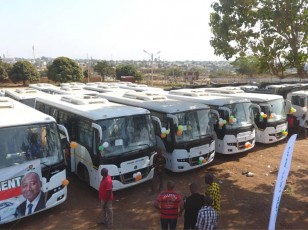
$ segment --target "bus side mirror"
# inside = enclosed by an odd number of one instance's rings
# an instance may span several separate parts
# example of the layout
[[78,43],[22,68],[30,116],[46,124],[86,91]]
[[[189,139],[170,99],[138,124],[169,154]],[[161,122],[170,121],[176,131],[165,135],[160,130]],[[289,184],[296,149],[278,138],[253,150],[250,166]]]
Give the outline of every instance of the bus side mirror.
[[285,113],[288,114],[290,113],[290,108],[291,110],[292,105],[290,100],[286,99],[285,102]]
[[61,134],[61,131],[66,138],[68,143],[70,143],[69,135],[67,129],[66,130],[65,126],[59,124],[57,125],[60,131]]
[[102,139],[102,130],[101,126],[95,123],[92,123],[92,128],[96,129],[97,131],[98,129],[99,137],[100,142]]

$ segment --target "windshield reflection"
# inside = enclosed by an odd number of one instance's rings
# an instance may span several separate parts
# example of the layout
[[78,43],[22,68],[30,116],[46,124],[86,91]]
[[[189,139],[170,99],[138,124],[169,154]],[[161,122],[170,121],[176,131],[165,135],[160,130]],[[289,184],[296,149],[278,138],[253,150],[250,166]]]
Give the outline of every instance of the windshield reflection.
[[[284,118],[286,118],[285,106],[284,101],[283,99],[278,99],[269,102],[269,107],[265,106],[259,106],[261,107],[261,111],[267,114],[268,122],[272,122],[280,120]],[[270,112],[269,110],[270,108]]]
[[[252,112],[250,108],[251,104],[250,102],[245,102],[243,103],[237,103],[226,105],[226,107],[230,109],[231,113],[232,114],[228,114],[234,118],[232,124],[231,122],[232,127],[240,127],[250,125],[253,123],[252,118]],[[225,117],[226,120],[229,121],[229,117]],[[230,125],[230,123],[227,124]]]
[[210,135],[211,133],[210,119],[209,114],[209,110],[191,110],[193,111],[188,111],[180,113],[174,114],[178,119],[178,127],[182,127],[182,132],[178,133],[175,133],[175,139],[177,143],[187,142],[202,139],[200,138],[204,138],[205,135]]
[[152,121],[150,115],[138,115],[136,116],[124,117],[105,120],[100,121],[99,124],[102,128],[102,142],[105,147],[103,155],[105,157],[111,157],[123,155],[126,155],[137,150],[142,150],[154,146],[156,142]]
[[61,162],[63,159],[63,153],[61,148],[58,130],[56,124],[42,124],[38,125],[34,125],[14,127],[0,128],[0,168],[3,168],[11,166],[20,164],[35,159],[40,159],[42,164],[42,168]]

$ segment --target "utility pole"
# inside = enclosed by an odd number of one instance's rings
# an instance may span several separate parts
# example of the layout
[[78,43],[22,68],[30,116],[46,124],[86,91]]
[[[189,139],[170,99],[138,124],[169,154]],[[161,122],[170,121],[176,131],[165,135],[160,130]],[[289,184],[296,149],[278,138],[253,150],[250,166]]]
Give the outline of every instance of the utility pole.
[[149,55],[150,55],[151,59],[151,84],[153,87],[153,70],[154,56],[155,56],[161,52],[159,50],[156,54],[150,53],[149,54],[146,50],[142,50]]
[[90,62],[88,56],[88,52],[87,54],[87,61],[88,59],[87,63],[88,61],[87,65],[88,77],[88,84],[90,80]]
[[33,57],[35,63],[35,48],[33,44],[32,48],[33,52]]

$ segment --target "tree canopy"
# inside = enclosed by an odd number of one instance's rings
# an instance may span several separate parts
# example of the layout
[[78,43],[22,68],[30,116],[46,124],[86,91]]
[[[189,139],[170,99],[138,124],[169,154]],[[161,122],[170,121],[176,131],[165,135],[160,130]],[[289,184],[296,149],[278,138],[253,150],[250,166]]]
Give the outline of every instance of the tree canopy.
[[105,76],[114,76],[115,74],[115,68],[110,64],[106,61],[98,61],[94,66],[94,71],[95,71],[102,76],[103,80],[104,82],[105,80]]
[[23,85],[27,84],[26,83],[26,81],[34,82],[39,80],[39,75],[35,67],[28,61],[17,61],[10,70],[9,74],[9,78],[12,82],[16,83],[19,82],[23,82]]
[[3,62],[1,58],[0,59],[0,81],[4,80],[9,78],[9,74],[11,66],[10,64]]
[[121,80],[121,76],[134,76],[134,78],[137,82],[138,81],[142,80],[143,77],[141,73],[137,70],[136,66],[132,65],[128,65],[124,64],[123,65],[119,65],[116,69],[116,74],[117,80]]
[[274,74],[281,77],[283,76],[283,71],[287,68],[296,68],[299,76],[303,76],[304,70],[304,64],[307,60],[308,36],[308,0],[246,0],[218,0],[212,4],[213,12],[210,16],[210,25],[212,30],[213,36],[210,41],[216,55],[222,55],[228,60],[233,57],[237,58],[241,56],[256,56],[259,60],[259,68],[263,71],[270,71]]
[[178,67],[173,67],[165,69],[164,74],[164,75],[169,76],[175,77],[179,77],[184,75],[184,70],[182,68]]
[[259,70],[259,63],[258,59],[254,56],[249,56],[247,57],[241,57],[237,58],[234,62],[230,62],[232,63],[230,64],[236,68],[236,72],[240,74],[247,75],[252,78],[253,74],[257,74]]
[[48,68],[47,75],[49,79],[54,81],[63,83],[68,82],[79,82],[83,80],[83,75],[81,67],[79,66],[77,62],[69,58],[65,57],[57,57]]

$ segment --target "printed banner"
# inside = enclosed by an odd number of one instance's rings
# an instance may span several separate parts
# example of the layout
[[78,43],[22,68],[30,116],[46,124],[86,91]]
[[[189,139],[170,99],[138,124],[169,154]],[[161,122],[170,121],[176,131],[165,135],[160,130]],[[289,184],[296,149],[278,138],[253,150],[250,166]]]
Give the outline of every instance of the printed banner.
[[292,158],[293,151],[295,143],[297,136],[297,134],[293,134],[289,139],[285,148],[284,151],[281,161],[275,186],[274,194],[272,204],[269,223],[268,230],[275,230],[275,226],[280,202],[282,193],[285,187],[288,175],[290,170]]
[[31,214],[32,210],[24,208],[23,210],[22,206],[26,206],[27,202],[30,203],[30,202],[37,207],[39,203],[37,197],[39,192],[41,194],[41,180],[42,176],[41,173],[40,160],[34,160],[22,164],[0,169],[0,224],[5,223],[18,218],[25,215]]

